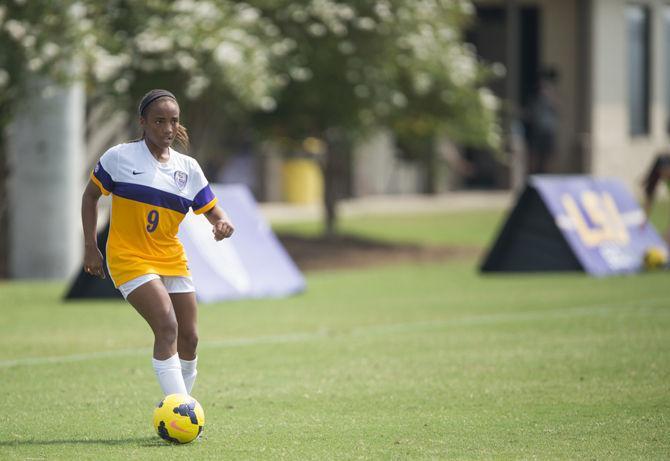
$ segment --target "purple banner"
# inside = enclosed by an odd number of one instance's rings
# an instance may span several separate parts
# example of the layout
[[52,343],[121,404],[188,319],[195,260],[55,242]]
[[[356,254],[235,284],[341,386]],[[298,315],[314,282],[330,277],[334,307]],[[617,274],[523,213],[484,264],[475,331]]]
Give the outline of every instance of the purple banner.
[[588,273],[598,276],[639,272],[643,265],[643,257],[646,250],[651,247],[662,247],[667,253],[667,247],[652,225],[645,222],[645,216],[635,199],[619,180],[608,178],[595,178],[587,176],[534,176],[530,178],[531,184],[540,194],[575,255]]
[[204,216],[189,212],[180,226],[179,237],[185,247],[198,298],[204,302],[209,302],[245,298],[280,297],[297,293],[305,290],[305,280],[298,269],[258,210],[255,200],[246,186],[238,185],[212,185],[212,190],[219,200],[219,204],[229,215],[235,227],[235,234],[230,238],[217,243],[214,239],[211,225]]

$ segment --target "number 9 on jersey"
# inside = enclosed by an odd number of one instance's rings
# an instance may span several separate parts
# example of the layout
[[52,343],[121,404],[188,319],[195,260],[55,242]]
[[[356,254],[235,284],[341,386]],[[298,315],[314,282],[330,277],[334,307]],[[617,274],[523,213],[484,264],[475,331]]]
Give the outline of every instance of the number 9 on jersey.
[[155,231],[158,225],[159,221],[159,214],[157,210],[150,210],[147,216],[147,220],[148,224],[147,224],[146,228],[149,233],[151,233]]

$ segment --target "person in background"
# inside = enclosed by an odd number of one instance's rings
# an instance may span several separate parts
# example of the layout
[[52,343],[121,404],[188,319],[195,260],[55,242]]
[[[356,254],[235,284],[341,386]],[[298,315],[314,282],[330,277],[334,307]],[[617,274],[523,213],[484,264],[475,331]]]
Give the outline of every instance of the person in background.
[[[657,187],[659,182],[663,182],[670,188],[670,154],[663,153],[656,156],[648,173],[643,182],[644,200],[643,208],[645,213],[645,219],[643,226],[647,224],[653,207]],[[664,234],[665,240],[670,243],[670,225]]]
[[528,174],[540,174],[547,173],[547,164],[555,152],[559,126],[559,103],[556,86],[558,79],[558,72],[552,68],[547,68],[540,73],[538,86],[526,110],[528,159]]

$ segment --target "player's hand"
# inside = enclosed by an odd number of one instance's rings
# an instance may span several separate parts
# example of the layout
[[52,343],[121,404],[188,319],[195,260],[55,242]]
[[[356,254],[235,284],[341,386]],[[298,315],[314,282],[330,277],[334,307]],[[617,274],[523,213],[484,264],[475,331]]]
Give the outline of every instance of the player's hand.
[[84,271],[89,274],[104,279],[106,278],[105,273],[103,267],[103,257],[100,251],[97,246],[85,246],[84,263]]
[[225,238],[229,238],[234,232],[234,228],[231,222],[225,219],[221,219],[214,224],[212,232],[213,232],[215,240],[219,241]]

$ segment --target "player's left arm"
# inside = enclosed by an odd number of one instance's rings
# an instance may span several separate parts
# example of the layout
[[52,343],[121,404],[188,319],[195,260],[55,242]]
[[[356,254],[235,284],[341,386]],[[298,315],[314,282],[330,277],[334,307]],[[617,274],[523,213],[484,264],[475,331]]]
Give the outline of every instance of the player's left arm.
[[213,226],[212,232],[213,232],[215,240],[219,241],[225,238],[229,238],[234,232],[234,227],[230,219],[224,210],[216,204],[215,206],[203,214]]

